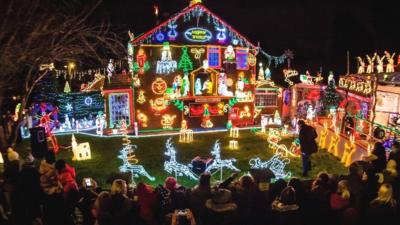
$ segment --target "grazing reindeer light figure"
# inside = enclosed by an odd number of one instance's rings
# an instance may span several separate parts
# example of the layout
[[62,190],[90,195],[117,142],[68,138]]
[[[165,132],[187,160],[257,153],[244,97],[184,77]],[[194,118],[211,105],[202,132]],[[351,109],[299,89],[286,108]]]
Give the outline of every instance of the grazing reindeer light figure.
[[206,172],[209,172],[213,170],[217,170],[214,172],[220,171],[220,178],[222,182],[222,178],[223,168],[225,168],[225,167],[234,171],[239,172],[240,170],[232,164],[237,161],[235,160],[237,159],[226,159],[222,160],[220,156],[220,145],[219,140],[217,140],[214,145],[213,149],[211,152],[211,154],[215,157],[212,163],[206,168]]
[[366,73],[373,73],[374,71],[374,62],[377,55],[376,52],[372,58],[368,55],[366,55],[369,65],[367,67]]
[[250,165],[252,169],[263,169],[267,168],[271,170],[274,174],[276,179],[287,178],[291,177],[291,172],[287,172],[287,174],[284,170],[285,166],[290,163],[290,160],[286,158],[281,158],[283,157],[279,154],[275,154],[272,158],[267,161],[263,162],[259,157],[255,158],[249,160],[249,165]]
[[380,56],[375,53],[376,54],[376,58],[377,64],[378,64],[376,68],[377,68],[377,73],[382,73],[384,72],[384,68],[383,61],[385,58],[385,56],[380,57]]
[[172,138],[169,138],[166,143],[166,150],[164,153],[165,155],[170,157],[169,161],[165,161],[164,164],[164,170],[170,174],[174,173],[176,178],[179,176],[185,176],[190,178],[194,180],[198,180],[198,178],[191,170],[188,165],[181,164],[176,161],[176,151],[172,143]]
[[394,72],[394,58],[395,54],[394,52],[391,56],[389,52],[385,51],[384,53],[385,53],[386,58],[388,62],[387,66],[386,67],[386,71],[387,73],[392,72]]
[[365,63],[361,57],[357,57],[357,59],[359,63],[358,70],[358,74],[362,74],[365,73]]
[[154,182],[155,178],[149,175],[142,165],[136,165],[139,161],[136,157],[134,153],[134,152],[137,148],[137,146],[131,144],[129,139],[125,138],[123,140],[124,142],[124,146],[120,152],[120,155],[117,157],[123,160],[123,164],[124,165],[120,166],[120,171],[123,172],[130,172],[132,177],[132,181],[134,184],[134,178],[136,178],[140,176],[144,176],[148,178],[150,180]]

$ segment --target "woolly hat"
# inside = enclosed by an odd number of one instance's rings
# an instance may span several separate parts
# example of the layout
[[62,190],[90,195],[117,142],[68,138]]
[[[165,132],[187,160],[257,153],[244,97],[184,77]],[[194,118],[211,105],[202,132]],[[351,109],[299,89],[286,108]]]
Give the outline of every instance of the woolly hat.
[[34,158],[32,154],[30,153],[25,157],[24,162],[26,164],[33,164],[34,160]]
[[10,147],[9,147],[7,151],[7,155],[8,159],[10,162],[14,161],[19,160],[19,154],[16,152]]
[[218,188],[220,189],[213,190],[212,193],[212,198],[207,200],[206,202],[206,206],[207,208],[216,212],[224,212],[236,210],[237,206],[236,204],[231,202],[231,191],[227,190],[228,189]]
[[173,177],[167,177],[164,183],[164,187],[170,190],[173,190],[177,188],[177,182],[175,178]]

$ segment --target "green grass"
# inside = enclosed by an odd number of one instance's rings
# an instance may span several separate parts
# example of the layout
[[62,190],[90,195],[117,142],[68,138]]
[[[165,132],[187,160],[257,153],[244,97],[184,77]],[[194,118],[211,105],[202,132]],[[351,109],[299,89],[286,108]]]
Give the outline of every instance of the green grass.
[[[221,145],[221,158],[237,158],[237,167],[241,170],[241,174],[247,172],[250,167],[248,163],[249,159],[259,157],[263,160],[267,160],[273,155],[272,150],[268,150],[268,145],[265,137],[261,135],[257,135],[250,131],[240,131],[240,137],[237,139],[239,144],[239,150],[228,150],[229,137],[226,132],[198,134],[194,134],[194,142],[190,143],[178,143],[178,136],[173,136],[173,140],[177,153],[176,157],[178,162],[185,164],[189,163],[195,156],[209,156],[215,141],[219,138]],[[61,150],[57,157],[59,159],[64,159],[77,169],[78,182],[84,177],[92,177],[102,186],[110,186],[107,181],[112,173],[117,173],[122,162],[118,157],[122,144],[122,137],[108,137],[106,138],[94,137],[82,134],[75,134],[78,143],[89,142],[91,147],[92,155],[92,159],[85,161],[72,161],[72,152],[69,150]],[[132,144],[136,144],[138,148],[135,153],[140,162],[149,173],[157,179],[153,182],[144,177],[140,177],[134,181],[143,181],[155,185],[162,183],[169,174],[164,172],[163,165],[166,156],[164,156],[165,142],[169,137],[142,137],[140,138],[131,138]],[[324,171],[335,174],[344,174],[348,172],[337,159],[323,150],[312,156],[313,170],[309,173],[312,178],[320,171]],[[291,162],[284,170],[291,171],[293,176],[301,176],[301,158],[291,158]],[[17,150],[24,157],[30,150],[29,140],[25,140],[17,146]],[[57,137],[60,145],[69,146],[71,142],[71,135],[61,135]],[[183,177],[179,177],[178,182],[184,185],[193,186],[196,182]],[[289,147],[292,139],[288,138],[281,141]],[[229,176],[232,172],[224,169],[224,177]],[[214,181],[219,180],[219,173],[213,176]]]

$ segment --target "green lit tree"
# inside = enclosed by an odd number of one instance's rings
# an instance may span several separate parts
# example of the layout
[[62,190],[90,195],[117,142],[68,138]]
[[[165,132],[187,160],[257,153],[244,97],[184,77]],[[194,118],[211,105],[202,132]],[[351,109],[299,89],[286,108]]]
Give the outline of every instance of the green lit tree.
[[68,81],[66,81],[64,88],[64,93],[70,93],[71,91],[71,89]]
[[343,99],[340,95],[336,90],[336,86],[334,81],[330,80],[328,83],[327,87],[322,91],[321,99],[323,108],[326,110],[324,111],[328,110],[333,107],[337,108],[340,103]]
[[182,54],[178,64],[178,69],[182,69],[185,73],[191,71],[189,70],[193,70],[193,65],[192,61],[191,61],[189,56],[187,47],[183,47],[182,50]]

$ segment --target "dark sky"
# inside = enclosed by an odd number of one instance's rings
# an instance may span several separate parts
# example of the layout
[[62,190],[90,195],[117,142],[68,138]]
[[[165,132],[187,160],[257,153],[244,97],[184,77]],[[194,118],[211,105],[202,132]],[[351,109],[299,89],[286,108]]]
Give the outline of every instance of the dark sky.
[[[391,7],[389,1],[366,0],[360,1],[324,0],[220,0],[203,0],[203,4],[240,32],[254,43],[260,42],[263,49],[273,55],[281,55],[285,49],[292,49],[296,55],[292,65],[301,72],[308,68],[313,74],[322,66],[325,74],[330,70],[334,70],[337,75],[346,72],[346,51],[350,50],[350,59],[353,66],[351,71],[355,72],[355,56],[369,54],[378,51],[381,55],[384,50],[395,51],[400,51],[399,32],[399,8]],[[188,5],[189,0],[102,0],[104,1],[94,16],[108,18],[113,25],[132,30],[136,35],[155,27],[155,20],[153,12],[153,4],[159,5],[161,21],[167,19],[173,14],[180,11]]]

